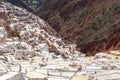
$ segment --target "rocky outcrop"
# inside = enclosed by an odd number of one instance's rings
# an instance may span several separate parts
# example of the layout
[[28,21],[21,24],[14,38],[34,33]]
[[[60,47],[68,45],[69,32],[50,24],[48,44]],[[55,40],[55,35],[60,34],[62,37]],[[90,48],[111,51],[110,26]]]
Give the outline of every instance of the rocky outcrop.
[[[115,43],[119,43],[119,40],[107,40],[110,39],[114,39],[114,36],[112,36],[111,35],[118,29],[120,29],[120,17],[119,19],[120,13],[120,1],[116,0],[78,0],[74,1],[70,0],[47,0],[45,4],[38,10],[35,13],[44,19],[51,25],[52,25],[54,29],[60,33],[63,38],[69,42],[72,42],[77,43],[79,50],[83,51],[84,52],[95,54],[95,53],[101,51],[105,51],[109,49],[107,48],[101,48],[100,47],[107,46],[111,47],[111,45]],[[114,46],[110,49],[119,49],[120,47],[118,46]],[[93,43],[95,45],[90,45]],[[119,35],[118,37],[115,39],[118,39]],[[97,47],[99,47],[99,48],[98,50]],[[111,36],[111,38],[109,38],[110,36]],[[85,47],[85,48],[83,47],[84,45]],[[80,49],[81,48],[83,49]]]

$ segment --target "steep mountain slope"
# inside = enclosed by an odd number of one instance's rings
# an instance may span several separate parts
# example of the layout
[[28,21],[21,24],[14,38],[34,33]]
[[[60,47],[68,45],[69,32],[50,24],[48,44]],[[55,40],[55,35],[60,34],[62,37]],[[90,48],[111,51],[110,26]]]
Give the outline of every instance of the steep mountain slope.
[[[35,13],[45,20],[51,25],[52,25],[55,30],[58,31],[65,40],[79,44],[78,45],[78,50],[79,50],[86,53],[94,54],[99,51],[105,51],[111,49],[120,49],[120,38],[119,34],[120,24],[120,0],[47,0],[45,4],[38,10]],[[95,43],[94,44],[94,45],[91,44]],[[114,35],[116,36],[111,36]],[[87,47],[89,48],[86,48]]]
[[[7,2],[1,1],[0,2],[0,80],[77,80],[107,80],[116,80],[120,79],[120,50],[106,52],[106,53],[101,52],[94,56],[86,56],[80,52],[77,51],[75,47],[77,45],[73,44],[66,45],[62,39],[62,38],[57,35],[56,31],[53,30],[45,21],[24,9],[13,5]],[[106,42],[113,41],[116,39],[116,43],[118,39],[119,41],[119,27],[118,30],[114,31],[109,38],[111,40],[105,39]],[[114,45],[119,46],[114,43]]]
[[[65,44],[61,37],[57,35],[56,31],[55,31],[43,20],[29,12],[24,9],[20,8],[16,6],[11,5],[10,3],[2,2],[0,6],[0,24],[0,40],[2,44],[0,45],[9,45],[5,38],[12,39],[12,41],[10,42],[13,46],[14,44],[14,48],[10,48],[10,51],[14,51],[22,49],[23,50],[32,50],[36,52],[41,53],[41,51],[45,52],[41,49],[44,49],[44,47],[40,48],[40,46],[45,44],[48,52],[54,52],[58,55],[59,54],[63,55],[67,57],[70,57],[67,55],[71,53],[71,50],[69,50],[71,45],[70,46]],[[1,48],[0,52],[4,52],[4,49],[2,50]],[[3,47],[3,48],[8,49],[9,51],[9,49],[9,48]],[[24,44],[24,47],[20,46],[21,45],[22,45]],[[27,49],[25,46],[29,46]],[[74,53],[75,49],[74,52],[72,49],[72,53]],[[18,38],[14,40],[13,38]],[[14,50],[15,49],[17,50]]]

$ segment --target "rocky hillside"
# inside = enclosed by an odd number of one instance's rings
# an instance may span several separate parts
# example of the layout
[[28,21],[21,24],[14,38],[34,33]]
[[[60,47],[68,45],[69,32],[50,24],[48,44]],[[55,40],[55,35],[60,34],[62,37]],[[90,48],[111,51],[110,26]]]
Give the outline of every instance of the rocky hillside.
[[[74,44],[66,45],[62,39],[62,38],[57,35],[56,31],[55,31],[43,20],[37,16],[36,16],[24,9],[13,5],[7,2],[1,1],[0,2],[0,80],[33,80],[34,76],[37,76],[36,78],[40,80],[42,79],[40,78],[46,78],[48,74],[46,74],[46,72],[42,75],[41,71],[39,73],[39,70],[46,70],[49,68],[45,69],[45,66],[50,63],[45,64],[48,62],[48,61],[60,58],[61,59],[73,59],[77,57],[76,55],[80,56],[85,55],[79,52],[75,49],[76,45]],[[38,77],[36,74],[37,74],[35,70],[33,70],[31,69],[33,68],[35,69],[35,65],[38,72]],[[37,58],[33,60],[34,57],[38,57],[38,59]],[[38,60],[37,61],[33,62],[34,60]],[[43,69],[40,67],[44,67]],[[47,79],[43,79],[41,80],[45,80]]]
[[120,49],[120,34],[119,36],[120,30],[120,1],[118,0],[47,0],[45,4],[38,10],[35,13],[45,20],[51,25],[52,25],[55,30],[60,33],[63,38],[69,42],[72,42],[77,43],[78,50],[79,50],[85,53],[94,54],[97,52],[102,51],[112,50],[116,49]]
[[[59,55],[59,54],[65,57],[66,57],[72,52],[70,52],[71,50],[74,54],[75,48],[75,46],[72,47],[74,47],[72,50],[71,46],[73,45],[66,45],[60,36],[58,36],[55,30],[54,30],[43,20],[29,12],[24,9],[14,6],[9,3],[5,2],[1,2],[0,9],[0,27],[1,31],[0,32],[0,39],[4,46],[5,43],[8,47],[9,45],[7,41],[6,43],[6,39],[10,39],[11,42],[8,42],[14,45],[14,48],[10,49],[10,51],[14,51],[13,52],[18,49],[28,50],[36,50],[34,51],[39,52],[43,51],[44,48],[40,48],[41,45],[46,45],[47,50],[50,52],[55,52],[55,54]],[[4,49],[3,50],[1,49],[0,53],[4,53]],[[3,48],[5,48],[6,49],[5,45]],[[29,46],[29,48],[25,47],[28,46]],[[7,52],[9,52],[9,47],[8,50]],[[24,46],[24,47],[22,46],[23,44]],[[21,48],[20,46],[21,44]],[[2,47],[2,44],[1,45]]]
[[[94,56],[87,56],[76,50],[75,46],[77,45],[73,44],[66,45],[62,39],[62,38],[57,35],[56,31],[53,30],[45,21],[24,9],[3,1],[0,1],[0,80],[102,80],[119,80],[120,78],[120,50],[106,52],[106,53],[101,52]],[[119,29],[118,29],[109,36],[109,41],[107,38],[105,39],[106,43],[110,41],[119,40],[120,39],[116,37],[119,35]],[[84,45],[85,48],[88,49],[87,44],[86,46]],[[116,47],[120,45],[115,43]],[[97,44],[92,43],[95,45]]]

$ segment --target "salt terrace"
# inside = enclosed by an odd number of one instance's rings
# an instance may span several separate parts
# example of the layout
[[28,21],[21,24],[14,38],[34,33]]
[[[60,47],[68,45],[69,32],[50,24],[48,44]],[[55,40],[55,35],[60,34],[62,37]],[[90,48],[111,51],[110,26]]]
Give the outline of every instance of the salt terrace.
[[104,53],[101,52],[96,54],[95,56],[87,56],[84,54],[80,52],[75,49],[76,45],[74,44],[66,45],[62,39],[58,37],[55,31],[50,28],[48,24],[43,21],[45,20],[43,20],[29,12],[24,9],[14,6],[9,3],[3,2],[1,2],[0,5],[0,44],[0,80],[120,80],[120,50],[112,51]]

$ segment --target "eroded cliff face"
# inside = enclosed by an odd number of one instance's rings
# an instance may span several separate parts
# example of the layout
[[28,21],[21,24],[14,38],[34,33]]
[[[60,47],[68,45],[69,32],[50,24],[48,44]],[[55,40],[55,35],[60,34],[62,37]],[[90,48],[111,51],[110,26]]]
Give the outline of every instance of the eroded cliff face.
[[107,38],[97,41],[90,42],[85,45],[80,45],[80,51],[84,52],[85,54],[87,51],[88,55],[92,55],[90,54],[95,55],[95,53],[99,52],[97,51],[102,52],[106,52],[112,50],[120,50],[120,29],[119,29],[117,30],[116,30],[110,34]]
[[[119,43],[119,35],[116,34],[119,33],[120,33],[118,30],[120,29],[120,7],[120,1],[118,0],[75,0],[77,1],[69,0],[47,0],[45,4],[38,10],[35,13],[44,19],[51,25],[52,25],[55,30],[59,32],[64,39],[69,42],[73,42],[77,44],[78,45],[78,49],[86,53],[88,52],[89,53],[94,54],[99,51],[105,51],[111,49],[118,49],[120,48]],[[118,43],[118,45],[116,46],[114,45]],[[111,35],[116,35],[116,37],[114,36]],[[117,31],[117,33],[115,32]],[[85,45],[85,49],[84,47]],[[115,46],[112,46],[113,45]]]

